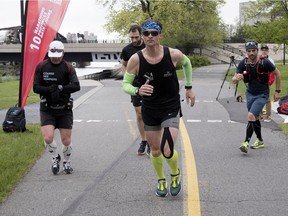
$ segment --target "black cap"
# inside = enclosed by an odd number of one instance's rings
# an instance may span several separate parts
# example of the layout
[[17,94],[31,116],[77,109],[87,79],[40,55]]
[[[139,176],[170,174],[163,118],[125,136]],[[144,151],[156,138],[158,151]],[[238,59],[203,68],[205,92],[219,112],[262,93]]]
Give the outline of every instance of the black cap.
[[262,45],[261,47],[261,51],[263,49],[268,49],[269,51],[269,47],[266,45]]
[[258,50],[258,43],[255,41],[249,41],[245,43],[246,52],[248,49],[254,49]]

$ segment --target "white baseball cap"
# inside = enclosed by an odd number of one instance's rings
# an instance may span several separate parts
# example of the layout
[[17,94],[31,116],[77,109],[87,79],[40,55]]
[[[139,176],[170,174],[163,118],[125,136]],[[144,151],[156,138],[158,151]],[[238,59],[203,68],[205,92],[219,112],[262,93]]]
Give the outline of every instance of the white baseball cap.
[[48,58],[49,57],[55,57],[57,58],[62,56],[63,54],[64,48],[64,44],[62,42],[58,41],[52,41],[49,46]]

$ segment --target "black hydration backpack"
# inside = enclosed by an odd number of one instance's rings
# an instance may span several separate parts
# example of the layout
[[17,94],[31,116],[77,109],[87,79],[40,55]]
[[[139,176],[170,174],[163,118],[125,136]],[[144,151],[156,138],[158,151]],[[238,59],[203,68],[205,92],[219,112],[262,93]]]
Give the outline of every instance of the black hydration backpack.
[[5,119],[2,125],[4,133],[5,132],[24,132],[26,129],[26,124],[25,111],[23,108],[14,106],[16,107],[12,107],[7,111]]

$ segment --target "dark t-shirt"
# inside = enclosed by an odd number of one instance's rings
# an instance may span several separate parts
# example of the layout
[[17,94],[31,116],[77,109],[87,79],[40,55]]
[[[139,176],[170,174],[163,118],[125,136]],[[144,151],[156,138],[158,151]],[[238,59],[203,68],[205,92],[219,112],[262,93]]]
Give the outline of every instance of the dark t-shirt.
[[[129,44],[123,48],[121,55],[121,59],[125,60],[123,61],[128,61],[131,57],[131,56],[144,48],[145,48],[145,44],[143,43],[142,42],[141,46],[135,46],[131,43]],[[133,86],[138,87],[140,87],[141,86],[139,82],[138,77],[136,76],[133,82]]]
[[54,84],[63,86],[63,91],[60,92],[58,102],[59,104],[63,104],[67,103],[72,93],[80,90],[80,86],[78,78],[75,70],[70,64],[63,60],[60,64],[53,64],[50,59],[46,59],[38,64],[36,68],[33,86],[34,92],[39,93],[41,97],[47,98],[47,102],[51,104],[51,93],[47,92],[46,88]]
[[[257,75],[257,67],[261,68],[261,73],[266,73],[267,79],[268,81],[268,73],[272,73],[276,68],[275,67],[271,62],[271,61],[266,58],[263,58],[262,60],[263,66],[259,66],[258,64],[260,64],[259,61],[255,64],[246,64],[247,60],[246,58],[241,61],[240,62],[237,68],[237,73],[242,73],[245,71],[249,71],[250,77],[248,83],[247,91],[251,92],[250,93],[255,95],[263,93],[269,92],[269,86],[267,82],[261,82],[259,79],[259,75]],[[264,76],[266,75],[261,75]]]

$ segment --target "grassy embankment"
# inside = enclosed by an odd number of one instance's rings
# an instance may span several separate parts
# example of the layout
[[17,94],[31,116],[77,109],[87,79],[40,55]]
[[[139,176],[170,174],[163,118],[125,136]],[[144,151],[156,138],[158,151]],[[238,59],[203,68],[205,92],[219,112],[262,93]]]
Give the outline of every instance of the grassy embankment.
[[[14,188],[17,184],[29,170],[33,165],[37,159],[41,156],[44,150],[44,146],[39,124],[26,124],[28,131],[23,133],[18,132],[14,133],[4,133],[2,129],[0,131],[0,141],[1,139],[0,148],[0,203],[4,201],[7,196]],[[14,106],[18,103],[19,85],[19,80],[8,80],[0,82],[0,109],[8,110],[8,108]],[[27,104],[35,103],[35,102],[39,101],[39,96],[33,93],[28,96]],[[1,125],[4,120],[5,119],[1,119]]]

